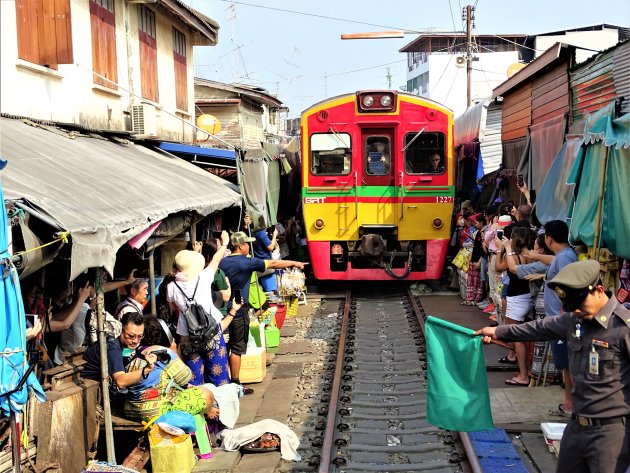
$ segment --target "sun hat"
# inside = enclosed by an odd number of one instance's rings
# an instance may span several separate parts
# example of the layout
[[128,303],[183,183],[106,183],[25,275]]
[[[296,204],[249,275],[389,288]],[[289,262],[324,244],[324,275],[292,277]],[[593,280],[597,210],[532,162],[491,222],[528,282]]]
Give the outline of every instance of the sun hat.
[[176,268],[185,275],[187,280],[191,280],[197,278],[205,266],[205,258],[200,253],[190,250],[182,250],[176,254],[174,262]]
[[232,246],[237,246],[242,245],[247,242],[249,243],[252,242],[256,241],[256,239],[252,237],[250,237],[244,232],[239,231],[232,234],[230,238],[230,242]]
[[501,215],[498,220],[497,225],[502,226],[507,226],[513,223],[512,217],[509,215]]

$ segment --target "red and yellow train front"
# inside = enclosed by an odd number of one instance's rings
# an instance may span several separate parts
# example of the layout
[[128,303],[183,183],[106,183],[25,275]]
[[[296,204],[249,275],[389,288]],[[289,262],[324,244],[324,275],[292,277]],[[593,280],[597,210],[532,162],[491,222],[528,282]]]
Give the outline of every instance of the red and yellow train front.
[[453,114],[446,108],[425,98],[391,91],[364,91],[334,98],[313,106],[302,114],[303,188],[303,209],[309,249],[315,277],[328,280],[439,279],[443,269],[449,242],[454,193],[452,144]]

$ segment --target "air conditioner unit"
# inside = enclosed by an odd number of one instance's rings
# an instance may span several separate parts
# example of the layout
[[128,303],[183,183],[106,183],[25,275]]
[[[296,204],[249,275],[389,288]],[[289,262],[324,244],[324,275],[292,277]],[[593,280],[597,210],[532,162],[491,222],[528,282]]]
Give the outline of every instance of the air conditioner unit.
[[139,105],[131,105],[131,111],[132,133],[137,135],[152,136],[157,136],[157,123],[155,106],[147,103],[143,103]]
[[467,58],[459,56],[461,57],[456,57],[456,66],[459,67],[465,67],[466,65],[466,59]]

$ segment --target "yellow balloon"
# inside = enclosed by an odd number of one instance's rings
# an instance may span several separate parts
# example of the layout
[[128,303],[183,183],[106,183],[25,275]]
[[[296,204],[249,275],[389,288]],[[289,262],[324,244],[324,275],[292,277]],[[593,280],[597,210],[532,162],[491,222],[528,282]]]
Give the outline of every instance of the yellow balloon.
[[221,124],[219,120],[212,115],[208,114],[202,114],[197,118],[196,122],[198,127],[207,132],[213,135],[217,135],[221,130]]

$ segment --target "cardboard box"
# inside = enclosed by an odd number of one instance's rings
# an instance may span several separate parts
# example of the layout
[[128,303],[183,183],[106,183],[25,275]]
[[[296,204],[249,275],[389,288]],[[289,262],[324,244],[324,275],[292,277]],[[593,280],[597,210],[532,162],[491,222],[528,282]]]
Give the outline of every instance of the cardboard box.
[[257,347],[248,347],[246,354],[241,356],[241,365],[239,378],[241,383],[253,383],[262,382],[266,375],[266,352],[265,348]]

